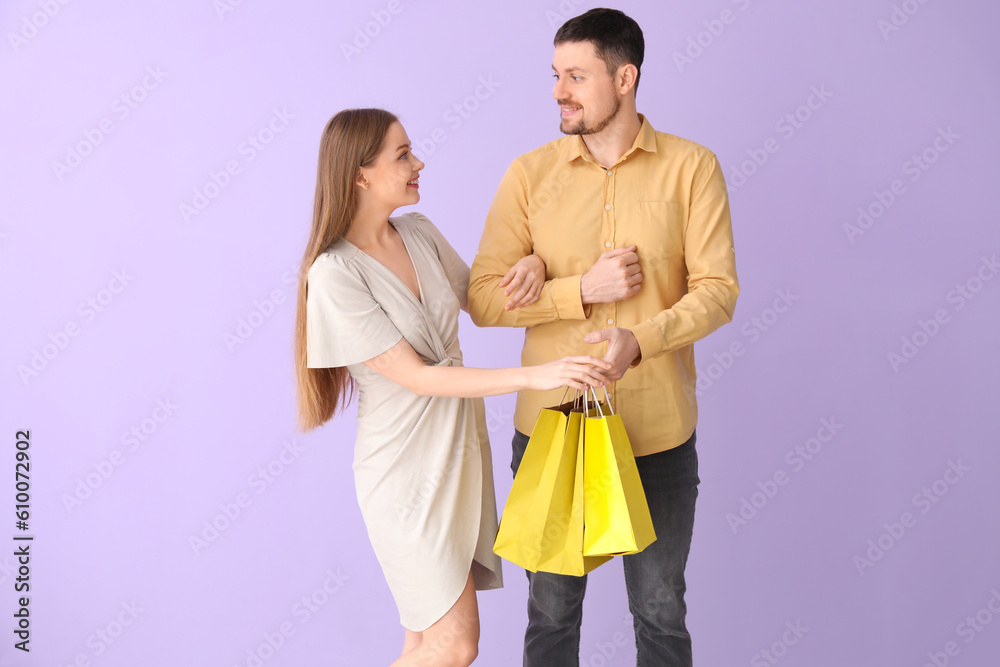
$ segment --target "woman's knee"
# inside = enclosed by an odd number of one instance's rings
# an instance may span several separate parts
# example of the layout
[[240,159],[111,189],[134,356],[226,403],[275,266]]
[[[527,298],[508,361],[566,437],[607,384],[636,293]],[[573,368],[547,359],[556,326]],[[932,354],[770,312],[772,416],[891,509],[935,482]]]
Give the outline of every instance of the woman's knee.
[[455,667],[467,667],[473,663],[478,656],[478,643],[473,641],[463,641],[456,644],[453,655],[453,662],[447,664]]
[[478,643],[470,638],[454,638],[450,641],[445,640],[433,642],[424,641],[419,649],[423,663],[443,667],[467,667],[473,663],[478,656]]

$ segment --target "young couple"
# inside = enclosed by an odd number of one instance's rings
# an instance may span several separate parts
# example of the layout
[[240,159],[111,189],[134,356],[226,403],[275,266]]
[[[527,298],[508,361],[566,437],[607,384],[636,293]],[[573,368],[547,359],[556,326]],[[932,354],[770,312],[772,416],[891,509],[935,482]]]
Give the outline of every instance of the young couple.
[[[731,320],[738,292],[728,198],[721,168],[713,153],[694,143],[654,130],[635,107],[644,47],[640,26],[620,11],[596,8],[563,24],[554,38],[554,92],[565,136],[516,159],[501,181],[471,270],[426,216],[415,213],[389,218],[396,208],[418,203],[421,161],[412,154],[405,130],[393,114],[377,109],[344,110],[331,118],[322,135],[314,213],[298,300],[295,361],[301,426],[305,431],[324,424],[358,392],[358,422],[354,464],[358,501],[375,551],[406,628],[402,654],[392,665],[470,665],[478,654],[479,624],[476,591],[502,586],[500,561],[492,551],[498,520],[482,397],[518,391],[512,469],[516,472],[539,408],[557,404],[564,388],[606,387],[628,431],[658,539],[643,552],[622,558],[640,665],[691,666],[691,640],[685,626],[684,571],[692,534],[697,484],[694,342]],[[528,625],[524,641],[525,666],[578,665],[585,578],[529,572]],[[459,309],[467,309],[476,325],[526,327],[521,368],[464,368],[457,335]]]

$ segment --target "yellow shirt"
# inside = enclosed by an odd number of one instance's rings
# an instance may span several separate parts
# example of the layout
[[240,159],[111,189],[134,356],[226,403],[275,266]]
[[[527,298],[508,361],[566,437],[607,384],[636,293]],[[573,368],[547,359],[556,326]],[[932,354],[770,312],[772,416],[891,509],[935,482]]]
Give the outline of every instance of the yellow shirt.
[[[592,157],[580,135],[565,136],[517,158],[504,175],[490,209],[477,255],[471,269],[468,308],[476,325],[526,327],[521,364],[536,365],[568,355],[589,354],[602,357],[607,343],[592,345],[582,341],[587,333],[613,326],[631,329],[640,346],[642,360],[608,389],[614,410],[622,416],[635,455],[645,455],[676,447],[691,437],[697,423],[696,378],[693,343],[731,320],[739,291],[735,263],[729,203],[722,169],[715,155],[700,145],[654,129],[640,113],[641,127],[632,147],[608,170]],[[579,280],[604,251],[636,244],[643,277],[640,292],[620,302],[582,305]],[[503,309],[507,298],[497,284],[516,260],[533,252],[546,263],[546,282],[536,303],[509,313]],[[514,423],[518,431],[530,434],[540,409],[557,405],[564,389],[549,392],[523,391],[518,394]]]

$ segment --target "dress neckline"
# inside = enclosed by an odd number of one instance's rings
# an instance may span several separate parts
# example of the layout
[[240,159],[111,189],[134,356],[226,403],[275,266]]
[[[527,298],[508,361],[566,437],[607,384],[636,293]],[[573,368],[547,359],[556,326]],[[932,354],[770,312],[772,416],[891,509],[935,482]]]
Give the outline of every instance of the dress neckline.
[[402,278],[377,259],[343,237],[342,240],[379,267],[383,271],[394,279],[407,295],[415,301],[419,306],[423,307],[425,300],[422,282],[418,268],[405,234],[391,217],[387,221],[399,235],[404,247],[405,252],[413,269],[417,281],[419,294],[415,294]]

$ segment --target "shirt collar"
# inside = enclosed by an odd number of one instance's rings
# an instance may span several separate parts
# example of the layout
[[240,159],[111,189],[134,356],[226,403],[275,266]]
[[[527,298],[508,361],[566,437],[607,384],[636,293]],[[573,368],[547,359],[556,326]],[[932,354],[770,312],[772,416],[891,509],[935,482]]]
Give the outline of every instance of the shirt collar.
[[[637,149],[652,153],[657,152],[655,132],[650,123],[643,114],[639,113],[638,116],[641,122],[640,129],[630,149],[625,152],[623,159]],[[588,149],[581,135],[573,135],[566,144],[565,161],[569,162],[577,158],[592,158]]]

